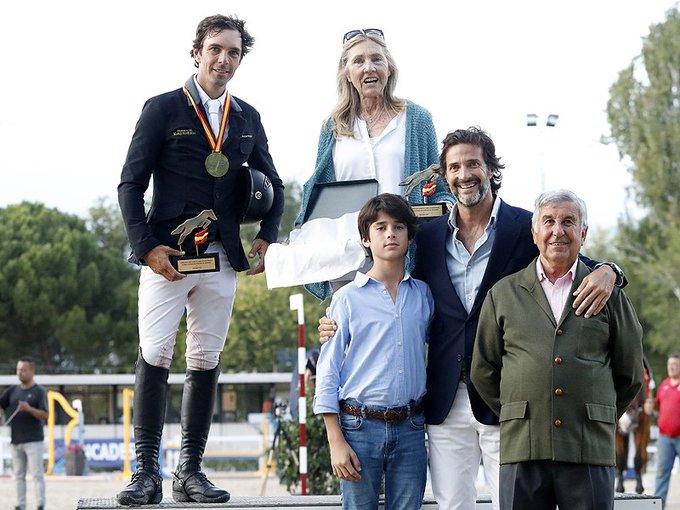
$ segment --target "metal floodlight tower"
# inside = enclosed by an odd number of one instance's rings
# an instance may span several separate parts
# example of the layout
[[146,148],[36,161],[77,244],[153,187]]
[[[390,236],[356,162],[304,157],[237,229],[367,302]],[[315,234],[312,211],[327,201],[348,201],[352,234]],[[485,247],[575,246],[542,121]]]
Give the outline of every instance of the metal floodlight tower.
[[547,128],[555,128],[560,115],[552,113],[547,115],[546,119],[545,126],[539,125],[539,115],[532,113],[528,113],[526,116],[526,123],[527,127],[537,127],[539,132],[539,161],[541,181],[541,192],[545,192],[545,179],[544,156],[545,133]]
[[546,126],[549,127],[555,127],[558,119],[559,119],[559,115],[557,114],[549,114],[546,121]]

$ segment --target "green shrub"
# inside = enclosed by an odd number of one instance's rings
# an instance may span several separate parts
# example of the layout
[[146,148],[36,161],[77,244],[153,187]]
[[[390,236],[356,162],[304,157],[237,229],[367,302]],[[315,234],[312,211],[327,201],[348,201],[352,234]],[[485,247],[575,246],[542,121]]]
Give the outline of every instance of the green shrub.
[[[322,417],[308,413],[306,426],[307,430],[308,474],[308,494],[321,495],[339,494],[339,479],[332,474],[330,459],[330,450]],[[281,423],[282,431],[278,447],[275,452],[277,471],[280,481],[290,491],[300,492],[299,481],[299,468],[296,460],[299,453],[299,425],[297,421],[285,421]],[[311,399],[308,395],[307,402],[307,409],[312,410]]]

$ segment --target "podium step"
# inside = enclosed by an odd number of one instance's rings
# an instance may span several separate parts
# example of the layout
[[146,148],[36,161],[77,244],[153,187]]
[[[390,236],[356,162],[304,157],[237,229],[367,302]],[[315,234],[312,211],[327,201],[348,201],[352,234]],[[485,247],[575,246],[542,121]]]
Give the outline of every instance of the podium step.
[[[79,500],[77,510],[96,510],[113,509],[122,510],[131,508],[156,509],[191,509],[202,508],[238,510],[253,510],[279,508],[290,510],[331,509],[341,509],[340,496],[271,496],[267,497],[243,496],[234,496],[228,503],[216,504],[186,503],[178,503],[170,498],[166,498],[158,505],[148,505],[141,507],[128,507],[119,505],[114,498],[92,498]],[[661,510],[661,499],[653,496],[622,493],[615,495],[614,510]],[[477,501],[476,510],[492,510],[490,496],[481,496]],[[426,510],[433,510],[438,507],[431,495],[426,495],[422,508]],[[380,508],[385,508],[381,503]]]
[[[186,503],[179,503],[167,497],[158,505],[146,505],[142,507],[128,507],[119,505],[114,498],[103,498],[81,499],[78,503],[78,510],[107,510],[111,509],[122,510],[133,508],[146,510],[161,509],[191,509],[202,508],[238,510],[251,510],[281,508],[288,510],[331,509],[341,509],[341,502],[339,494],[330,496],[267,496],[263,497],[255,496],[233,496],[229,502],[218,504]],[[490,497],[481,497],[478,501],[476,510],[491,510]],[[429,510],[438,508],[431,495],[426,497],[422,508]],[[380,508],[385,508],[381,503]]]

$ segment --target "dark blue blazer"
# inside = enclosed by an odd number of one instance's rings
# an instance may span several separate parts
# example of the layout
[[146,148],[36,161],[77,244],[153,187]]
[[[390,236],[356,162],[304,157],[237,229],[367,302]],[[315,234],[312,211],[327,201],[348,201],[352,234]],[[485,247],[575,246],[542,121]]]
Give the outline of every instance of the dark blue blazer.
[[[448,215],[424,223],[416,236],[417,254],[413,276],[426,282],[429,286],[434,297],[435,309],[429,341],[425,403],[425,414],[428,424],[441,424],[449,413],[455,397],[462,368],[468,376],[467,387],[473,414],[478,421],[485,424],[498,424],[498,418],[483,401],[469,379],[473,348],[481,306],[490,288],[499,280],[524,268],[539,254],[531,235],[531,212],[501,202],[498,213],[495,239],[486,271],[471,311],[467,313],[451,282],[446,262],[446,244],[449,232]],[[597,263],[581,255],[581,260],[591,267]]]
[[[211,239],[219,236],[233,270],[240,271],[248,269],[249,265],[239,238],[239,214],[243,199],[241,185],[244,172],[240,168],[244,163],[265,173],[271,181],[274,192],[274,201],[271,210],[261,223],[257,237],[271,243],[277,240],[279,224],[283,210],[283,184],[277,173],[268,150],[267,139],[258,113],[251,105],[233,97],[228,134],[221,150],[229,159],[230,169],[224,177],[216,178],[207,173],[204,162],[211,149],[200,122],[190,102],[180,88],[148,100],[144,106],[130,145],[118,188],[118,198],[127,233],[132,249],[131,262],[139,263],[142,256],[159,244],[177,247],[177,236],[171,236],[170,232],[181,223],[205,209],[213,209],[218,219],[211,227]],[[144,193],[148,187],[153,175],[153,197],[148,215],[144,210]],[[200,99],[192,77],[185,84],[199,106]],[[194,245],[190,235],[183,247],[189,254]]]

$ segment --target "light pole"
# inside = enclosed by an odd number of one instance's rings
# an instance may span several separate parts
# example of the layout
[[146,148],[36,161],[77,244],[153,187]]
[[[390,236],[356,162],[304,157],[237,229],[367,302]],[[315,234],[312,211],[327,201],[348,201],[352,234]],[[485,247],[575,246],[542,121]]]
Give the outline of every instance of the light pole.
[[526,123],[527,127],[535,127],[539,130],[539,135],[538,139],[539,143],[539,163],[541,183],[541,192],[545,192],[544,144],[545,142],[547,128],[555,128],[560,115],[552,113],[547,115],[544,126],[539,123],[539,115],[532,113],[528,113],[526,119]]

